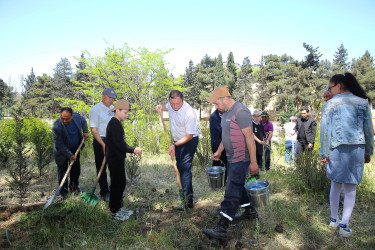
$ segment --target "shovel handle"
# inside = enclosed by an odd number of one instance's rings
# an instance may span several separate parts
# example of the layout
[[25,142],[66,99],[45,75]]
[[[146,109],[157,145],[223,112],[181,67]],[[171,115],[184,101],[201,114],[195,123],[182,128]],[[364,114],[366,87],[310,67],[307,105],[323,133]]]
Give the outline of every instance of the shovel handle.
[[[172,155],[170,155],[171,159],[173,163],[173,167],[174,167],[178,184],[180,191],[182,188],[179,172],[176,164],[175,157]],[[168,134],[164,120],[161,113],[159,113],[163,126],[165,135],[167,140],[168,145],[168,149],[170,146],[170,142]]]
[[106,156],[104,155],[101,167],[98,174],[95,182],[94,187],[95,188],[97,184],[98,183],[103,170],[106,162]]

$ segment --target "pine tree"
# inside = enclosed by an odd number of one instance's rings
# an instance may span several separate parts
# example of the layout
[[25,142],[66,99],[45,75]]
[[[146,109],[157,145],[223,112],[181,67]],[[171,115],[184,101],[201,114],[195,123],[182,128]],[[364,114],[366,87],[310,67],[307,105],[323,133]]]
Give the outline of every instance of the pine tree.
[[347,50],[345,49],[343,44],[341,44],[341,45],[335,53],[333,63],[333,69],[335,73],[336,74],[341,73],[345,73],[349,68],[349,63],[347,62],[348,56]]
[[232,52],[230,52],[227,58],[227,69],[228,73],[226,74],[228,86],[229,92],[233,94],[235,89],[237,88],[237,68],[234,61],[234,57]]
[[23,92],[22,94],[25,99],[28,99],[28,95],[30,90],[32,86],[37,80],[33,70],[33,68],[31,68],[31,72],[30,73],[24,81],[23,86]]
[[318,52],[318,48],[320,47],[315,48],[312,46],[305,43],[303,43],[303,47],[310,53],[306,56],[305,55],[305,60],[302,65],[303,65],[303,68],[309,68],[313,71],[317,70],[317,69],[319,66],[319,61],[322,54]]
[[226,86],[226,82],[224,74],[224,70],[222,57],[221,52],[216,59],[215,74],[215,88],[221,86]]

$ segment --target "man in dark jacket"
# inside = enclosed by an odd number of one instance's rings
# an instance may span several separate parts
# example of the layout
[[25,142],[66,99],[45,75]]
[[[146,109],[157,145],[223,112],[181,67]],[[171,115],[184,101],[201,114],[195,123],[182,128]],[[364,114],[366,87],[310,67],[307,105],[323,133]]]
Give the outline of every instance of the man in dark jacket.
[[[86,140],[88,136],[88,129],[86,120],[78,114],[73,112],[72,108],[65,107],[60,110],[60,117],[53,123],[52,132],[54,141],[54,145],[53,149],[55,161],[58,168],[58,180],[59,186],[66,172],[70,162],[74,162],[70,171],[70,176],[69,189],[73,192],[77,193],[83,191],[79,189],[80,163],[80,154],[75,157],[75,153],[83,138]],[[60,192],[61,199],[66,199],[68,192],[68,184],[66,180]]]
[[[216,109],[211,115],[209,120],[210,124],[210,131],[211,145],[212,153],[214,153],[217,151],[220,144],[222,140],[222,134],[221,121],[223,113]],[[225,184],[227,180],[227,176],[228,168],[227,159],[225,150],[223,150],[222,154],[221,152],[220,160],[218,161],[213,160],[212,163],[213,166],[221,166],[225,167],[225,177],[224,182]]]
[[313,150],[316,133],[316,122],[313,118],[309,116],[309,109],[305,108],[304,107],[301,111],[301,118],[298,118],[295,130],[297,131],[297,155],[302,153],[304,152],[311,151]]

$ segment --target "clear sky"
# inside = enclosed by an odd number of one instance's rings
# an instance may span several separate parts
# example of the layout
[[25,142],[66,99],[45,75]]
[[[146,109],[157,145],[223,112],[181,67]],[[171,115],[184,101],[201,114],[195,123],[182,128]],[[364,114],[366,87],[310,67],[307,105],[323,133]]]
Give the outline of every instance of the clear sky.
[[234,0],[230,1],[224,0],[157,0],[105,0],[101,1],[89,0],[0,0],[0,78],[10,85],[19,89],[19,75],[27,76],[33,67],[36,76],[46,73],[52,76],[54,66],[64,57],[68,58],[74,69],[77,62],[73,57],[80,57],[82,51],[87,50],[93,55],[101,56],[107,46],[114,46],[120,49],[126,42],[131,48],[145,47],[150,50],[163,49],[174,49],[165,57],[174,76],[183,74],[190,59],[196,64],[207,54],[214,58],[221,52],[224,62],[231,50],[236,62],[241,64],[245,56],[249,56],[252,64],[259,63],[261,56],[271,54],[281,55],[285,53],[300,61],[308,54],[302,46],[303,42],[318,48],[323,55],[321,59],[333,60],[333,56],[341,44],[348,50],[349,60],[362,56],[367,49],[375,57],[375,0]]

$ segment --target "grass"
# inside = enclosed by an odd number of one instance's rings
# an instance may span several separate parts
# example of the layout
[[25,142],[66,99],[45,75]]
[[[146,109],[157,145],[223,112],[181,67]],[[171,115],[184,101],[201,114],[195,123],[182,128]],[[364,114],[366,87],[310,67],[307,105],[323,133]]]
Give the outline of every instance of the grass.
[[[204,170],[207,166],[194,166],[193,171],[193,182],[196,204],[195,208],[189,212],[176,212],[171,208],[179,203],[175,172],[168,154],[142,156],[141,176],[127,185],[124,198],[125,206],[135,211],[135,215],[125,222],[111,221],[108,204],[100,200],[96,207],[80,202],[80,196],[71,196],[63,202],[56,199],[49,208],[43,211],[42,207],[48,198],[57,189],[56,168],[53,164],[49,167],[49,175],[34,183],[28,200],[34,202],[40,201],[41,205],[28,209],[3,209],[1,218],[2,226],[0,248],[9,247],[9,243],[5,238],[5,226],[8,230],[10,241],[13,247],[35,248],[40,247],[50,248],[107,249],[113,248],[126,249],[213,249],[222,247],[208,240],[202,233],[203,229],[215,226],[218,220],[218,213],[224,193],[223,189],[212,191],[208,185]],[[375,245],[374,213],[375,189],[374,179],[375,171],[375,163],[366,165],[362,184],[358,186],[357,199],[351,220],[351,227],[355,232],[350,239],[339,238],[338,232],[327,226],[330,214],[329,201],[324,194],[315,194],[295,177],[293,169],[283,163],[283,157],[274,153],[271,170],[267,172],[261,172],[261,179],[267,179],[270,183],[270,201],[267,207],[259,208],[259,220],[241,222],[230,227],[229,232],[231,239],[225,248],[230,249],[250,248],[261,249],[373,249]],[[86,153],[82,160],[82,171],[80,181],[85,190],[90,191],[95,179],[95,169],[92,153]],[[4,186],[1,195],[2,201],[12,201],[8,191]],[[5,223],[13,215],[21,215],[17,221]],[[5,175],[2,171],[0,184]],[[99,194],[99,186],[95,193]],[[46,196],[41,195],[44,191]]]

